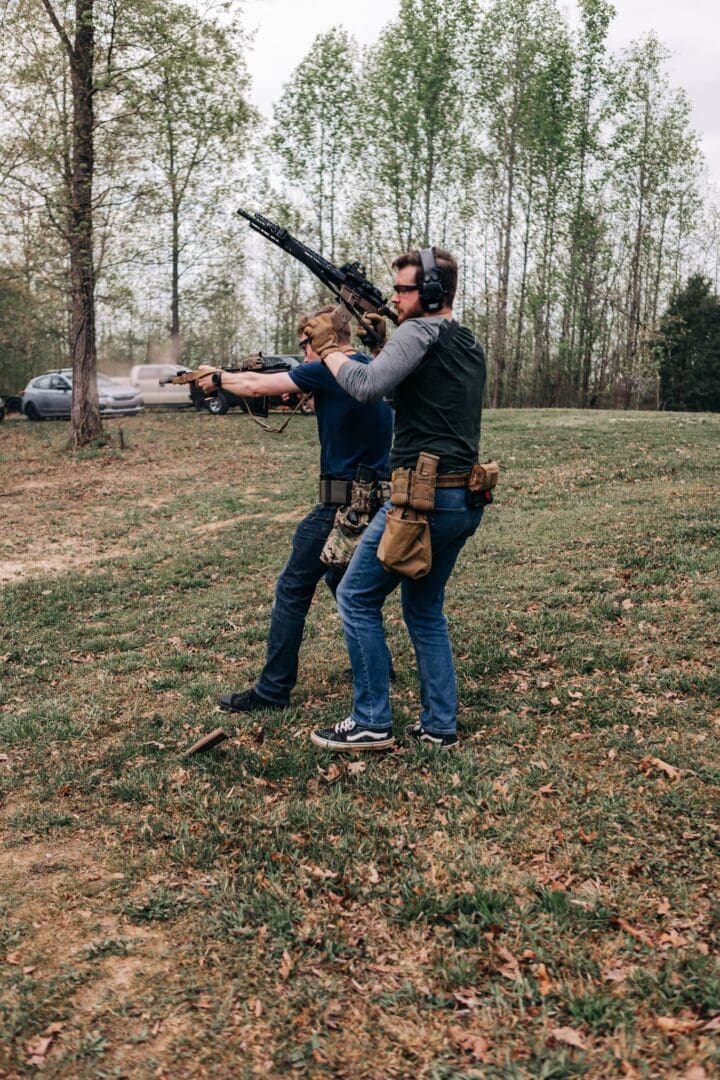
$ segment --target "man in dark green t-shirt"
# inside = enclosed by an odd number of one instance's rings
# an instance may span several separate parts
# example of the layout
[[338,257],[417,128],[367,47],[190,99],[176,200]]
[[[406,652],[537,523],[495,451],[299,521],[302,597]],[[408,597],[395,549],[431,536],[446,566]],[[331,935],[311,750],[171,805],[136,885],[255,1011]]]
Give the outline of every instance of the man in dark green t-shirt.
[[394,745],[389,694],[389,671],[381,611],[386,596],[400,584],[404,619],[414,646],[420,678],[421,715],[406,732],[418,741],[447,749],[458,746],[456,727],[457,695],[452,652],[443,607],[446,583],[462,547],[480,524],[484,503],[466,489],[471,469],[478,460],[482,400],[485,382],[485,356],[471,331],[454,321],[452,307],[457,285],[458,264],[448,252],[436,248],[402,254],[393,264],[396,276],[392,301],[398,311],[398,329],[370,366],[351,365],[339,349],[328,317],[313,318],[304,329],[324,364],[347,393],[365,404],[389,396],[395,412],[391,468],[414,469],[421,451],[438,456],[437,490],[430,520],[432,567],[427,575],[414,580],[386,570],[377,557],[389,503],[374,517],[336,594],[352,664],[354,700],[351,715],[333,728],[313,731],[312,741],[330,750],[381,749]]

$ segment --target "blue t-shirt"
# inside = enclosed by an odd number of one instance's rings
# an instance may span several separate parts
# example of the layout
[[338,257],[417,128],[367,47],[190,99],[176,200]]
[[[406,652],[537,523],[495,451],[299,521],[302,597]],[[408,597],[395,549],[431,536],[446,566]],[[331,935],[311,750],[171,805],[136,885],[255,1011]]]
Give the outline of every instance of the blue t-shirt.
[[[390,406],[382,400],[369,404],[361,404],[344,391],[330,372],[318,360],[300,364],[288,373],[300,390],[314,394],[315,410],[321,449],[321,475],[346,480],[354,479],[359,465],[369,466],[387,474],[389,469],[389,452],[392,435],[393,415]],[[365,364],[370,363],[370,358],[358,353],[352,353],[350,361]]]

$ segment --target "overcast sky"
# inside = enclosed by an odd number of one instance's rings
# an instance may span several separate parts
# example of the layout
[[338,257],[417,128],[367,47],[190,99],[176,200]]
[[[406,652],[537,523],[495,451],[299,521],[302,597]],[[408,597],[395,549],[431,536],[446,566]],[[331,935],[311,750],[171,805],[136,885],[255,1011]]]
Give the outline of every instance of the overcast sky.
[[[615,0],[617,15],[611,28],[610,44],[614,52],[653,28],[672,52],[670,71],[673,83],[685,89],[692,103],[694,128],[699,132],[712,177],[720,184],[720,65],[717,28],[720,17],[719,0]],[[331,0],[246,0],[244,22],[247,27],[256,31],[255,45],[250,60],[254,102],[267,117],[271,115],[272,106],[294,66],[304,57],[316,34],[341,24],[363,44],[373,41],[384,24],[397,14],[398,0],[362,0],[358,3],[341,3]],[[577,9],[573,1],[562,5],[571,14]]]

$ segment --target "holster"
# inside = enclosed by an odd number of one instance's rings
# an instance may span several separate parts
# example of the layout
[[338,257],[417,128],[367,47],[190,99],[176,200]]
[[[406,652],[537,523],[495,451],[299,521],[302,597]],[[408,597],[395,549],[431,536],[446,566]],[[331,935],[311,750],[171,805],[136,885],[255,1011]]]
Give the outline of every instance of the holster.
[[470,473],[467,486],[469,491],[474,492],[483,492],[492,490],[497,484],[499,476],[499,465],[497,461],[490,460],[484,463],[478,463],[473,466]]

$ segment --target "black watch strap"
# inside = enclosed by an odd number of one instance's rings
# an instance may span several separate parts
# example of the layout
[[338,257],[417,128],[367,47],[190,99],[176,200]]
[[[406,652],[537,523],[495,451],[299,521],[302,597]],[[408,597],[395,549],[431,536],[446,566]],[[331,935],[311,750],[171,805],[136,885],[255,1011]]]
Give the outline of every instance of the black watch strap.
[[222,371],[218,370],[212,373],[212,382],[215,387],[220,388],[222,387]]

